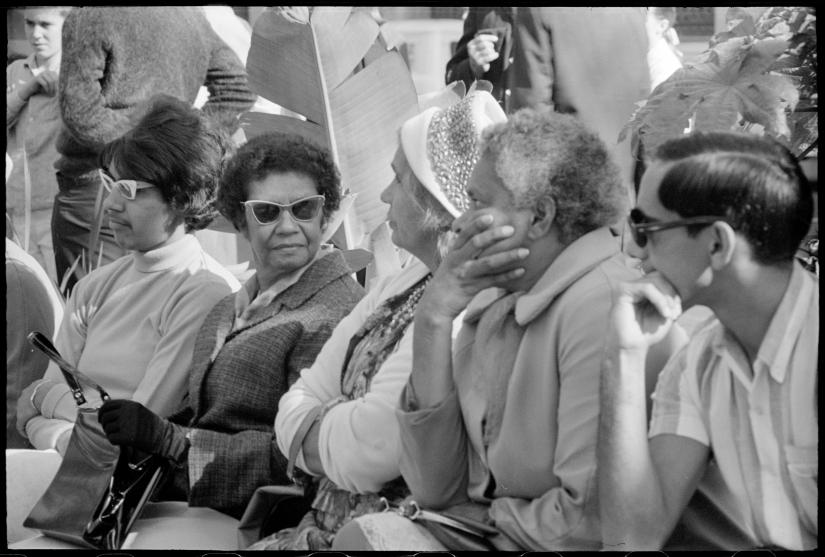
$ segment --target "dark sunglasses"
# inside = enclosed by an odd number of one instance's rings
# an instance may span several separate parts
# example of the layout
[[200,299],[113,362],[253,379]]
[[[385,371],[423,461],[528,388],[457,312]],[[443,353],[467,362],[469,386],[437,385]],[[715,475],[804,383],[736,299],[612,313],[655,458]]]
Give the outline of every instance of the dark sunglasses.
[[649,234],[660,231],[674,228],[692,225],[708,225],[720,220],[724,221],[724,217],[714,216],[699,216],[670,221],[652,221],[640,210],[635,208],[630,211],[627,221],[634,241],[640,249],[646,246]]
[[256,222],[261,225],[267,225],[275,223],[280,219],[283,211],[287,211],[291,214],[292,218],[298,221],[309,221],[316,217],[324,205],[325,199],[323,195],[316,195],[297,200],[289,204],[281,204],[274,202],[259,200],[250,200],[241,202],[242,206],[249,208]]

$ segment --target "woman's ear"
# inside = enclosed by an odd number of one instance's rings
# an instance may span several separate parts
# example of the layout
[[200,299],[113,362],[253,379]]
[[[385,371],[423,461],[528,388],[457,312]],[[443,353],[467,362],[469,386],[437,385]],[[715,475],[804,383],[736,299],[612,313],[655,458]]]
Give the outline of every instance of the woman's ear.
[[737,245],[737,238],[736,233],[732,227],[727,223],[723,221],[716,221],[710,227],[710,235],[708,247],[711,265],[714,270],[718,270],[728,265],[732,259]]
[[248,225],[245,221],[244,217],[244,222],[240,225],[235,225],[236,230],[248,241],[250,241],[249,231],[248,229]]
[[556,210],[555,203],[552,199],[538,201],[533,211],[533,218],[530,227],[530,234],[532,238],[537,238],[545,235],[549,233],[555,218],[555,214]]

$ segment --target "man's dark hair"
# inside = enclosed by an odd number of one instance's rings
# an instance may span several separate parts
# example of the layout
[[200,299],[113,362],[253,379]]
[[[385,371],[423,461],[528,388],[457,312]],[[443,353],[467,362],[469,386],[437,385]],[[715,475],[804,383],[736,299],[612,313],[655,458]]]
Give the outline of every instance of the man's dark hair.
[[814,207],[811,187],[797,160],[787,148],[771,138],[738,132],[697,132],[666,142],[656,151],[655,161],[674,163],[663,176],[658,192],[660,201],[665,208],[685,217],[710,215],[722,217],[751,244],[755,260],[763,264],[774,264],[791,260],[810,227]]

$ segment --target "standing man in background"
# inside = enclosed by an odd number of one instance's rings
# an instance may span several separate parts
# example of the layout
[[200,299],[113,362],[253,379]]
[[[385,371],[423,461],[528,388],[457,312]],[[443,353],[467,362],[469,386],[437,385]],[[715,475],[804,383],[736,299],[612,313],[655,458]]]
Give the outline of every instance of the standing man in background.
[[[64,126],[56,144],[60,157],[56,164],[59,192],[55,200],[52,229],[58,278],[62,278],[81,253],[88,250],[89,239],[96,226],[96,203],[102,187],[96,157],[103,145],[129,130],[139,116],[137,107],[152,95],[164,92],[193,104],[201,84],[206,86],[210,96],[201,109],[232,133],[237,129],[239,115],[251,107],[256,98],[248,86],[246,70],[236,54],[215,33],[200,7],[141,6],[137,7],[86,7],[73,9],[65,21],[63,32],[64,55],[61,63],[60,104]],[[100,249],[102,263],[110,262],[124,253],[115,243],[112,232],[104,221],[99,233],[99,243],[86,258],[87,263],[97,264]],[[83,272],[76,270],[66,285],[70,289]]]
[[520,7],[516,8],[470,7],[464,26],[464,33],[457,45],[455,54],[447,64],[446,81],[463,80],[468,87],[478,78],[494,83],[494,94],[508,114],[524,107],[552,106],[555,111],[575,114],[606,142],[620,168],[628,193],[632,197],[632,158],[629,141],[618,144],[618,135],[635,110],[635,103],[647,97],[650,87],[647,57],[646,11],[644,7]]
[[53,166],[58,157],[54,142],[61,127],[58,97],[58,80],[61,61],[61,35],[64,21],[71,7],[24,8],[25,35],[33,51],[28,57],[14,61],[7,66],[7,153],[12,161],[12,170],[6,181],[6,211],[21,245],[46,271],[52,282],[57,281],[51,230],[52,205],[58,189]]

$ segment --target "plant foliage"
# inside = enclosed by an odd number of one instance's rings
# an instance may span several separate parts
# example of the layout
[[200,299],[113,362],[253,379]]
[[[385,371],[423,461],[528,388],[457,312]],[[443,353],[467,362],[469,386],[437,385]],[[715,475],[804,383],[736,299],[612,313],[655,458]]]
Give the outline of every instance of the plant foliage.
[[687,129],[707,131],[740,130],[767,134],[785,143],[799,157],[814,149],[817,141],[816,26],[815,9],[808,7],[778,7],[774,8],[731,8],[728,13],[728,29],[713,36],[702,59],[696,63],[687,64],[658,86],[640,106],[620,134],[620,142],[630,133],[643,144],[643,152],[652,153],[663,141],[683,134]]

